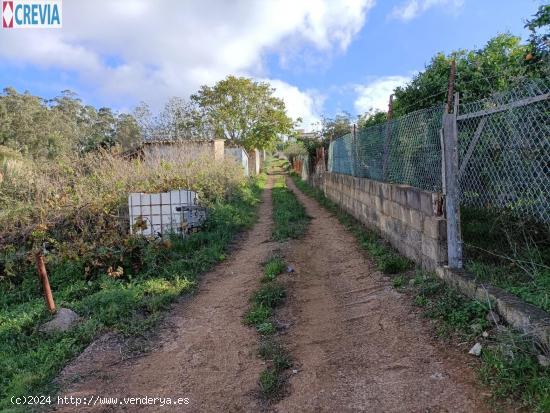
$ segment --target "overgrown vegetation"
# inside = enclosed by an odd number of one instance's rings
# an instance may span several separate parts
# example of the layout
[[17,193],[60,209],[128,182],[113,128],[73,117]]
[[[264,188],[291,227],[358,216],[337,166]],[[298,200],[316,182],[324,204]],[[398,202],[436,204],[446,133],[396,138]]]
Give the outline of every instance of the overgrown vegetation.
[[265,265],[264,272],[264,276],[262,279],[263,282],[267,282],[272,281],[276,278],[276,276],[282,273],[286,269],[286,264],[282,258],[275,254]]
[[259,385],[262,396],[267,400],[272,400],[280,396],[284,383],[284,371],[292,365],[290,357],[278,340],[275,334],[277,331],[272,320],[273,310],[283,302],[286,294],[282,285],[276,280],[277,276],[284,272],[286,264],[280,255],[275,254],[264,264],[264,275],[260,289],[253,294],[250,300],[251,305],[244,318],[246,324],[255,327],[260,336],[259,356],[266,361],[268,367],[260,374]]
[[[113,330],[138,338],[147,334],[175,298],[194,289],[200,274],[224,259],[234,234],[253,223],[263,179],[248,182],[239,166],[231,162],[219,163],[208,159],[185,160],[177,164],[162,161],[146,164],[138,160],[126,160],[108,152],[90,153],[76,162],[59,158],[54,162],[36,162],[28,158],[13,159],[2,164],[3,180],[0,191],[0,342],[0,409],[12,407],[7,397],[51,392],[52,379],[69,359],[75,356],[98,335]],[[128,224],[119,213],[126,208],[127,193],[133,191],[160,191],[180,187],[190,188],[199,192],[202,200],[209,208],[209,218],[203,230],[184,239],[177,236],[154,240],[128,234]],[[46,257],[51,286],[58,306],[72,309],[82,316],[82,320],[71,332],[44,334],[38,331],[39,325],[50,317],[45,308],[40,285],[32,259],[35,250],[46,245]]]
[[532,338],[515,332],[508,328],[488,320],[487,314],[490,309],[488,305],[465,297],[447,286],[434,276],[418,272],[413,279],[412,290],[415,304],[423,308],[424,315],[437,320],[436,330],[439,336],[448,338],[453,335],[458,335],[459,340],[472,344],[479,341],[482,345],[481,363],[478,370],[481,380],[492,389],[496,400],[517,401],[530,411],[543,413],[550,410],[550,370],[540,365],[537,360],[538,355],[545,352],[548,357],[548,349],[540,348]]
[[521,219],[511,214],[486,210],[462,208],[462,228],[465,245],[466,269],[479,280],[500,287],[545,310],[550,313],[550,228],[539,224]]
[[[497,400],[507,400],[521,403],[523,407],[535,412],[550,412],[550,370],[536,361],[539,355],[549,356],[549,349],[542,348],[530,337],[521,335],[502,325],[495,325],[493,320],[488,317],[489,305],[466,297],[446,285],[433,275],[418,271],[411,271],[413,263],[402,257],[396,259],[399,264],[388,265],[385,261],[394,262],[393,255],[397,255],[386,243],[364,228],[362,224],[346,213],[336,204],[325,197],[321,191],[311,186],[297,177],[293,176],[295,183],[303,192],[317,200],[322,205],[337,216],[340,221],[355,235],[359,243],[368,251],[380,269],[391,269],[393,286],[412,295],[415,304],[422,308],[424,316],[437,320],[436,331],[441,338],[458,340],[467,345],[473,345],[476,341],[483,344],[479,374],[482,381],[490,386]],[[466,216],[466,222],[472,222],[472,228],[465,228],[465,238],[478,241],[480,245],[489,248],[496,248],[500,244],[509,245],[507,239],[510,235],[508,227],[514,221],[497,222],[480,215],[478,219],[485,224],[478,226]],[[535,238],[529,238],[539,245],[547,237],[532,228],[524,227],[525,234],[536,234]],[[538,291],[532,285],[528,287],[532,297],[544,298],[549,289]],[[495,266],[492,274],[496,277],[505,278],[506,266]],[[513,275],[507,283],[515,283]],[[508,289],[520,288],[518,283]],[[518,234],[518,227],[513,234]]]
[[309,222],[309,218],[306,213],[305,209],[297,200],[295,196],[286,186],[285,181],[285,177],[282,175],[277,177],[272,193],[273,195],[273,210],[274,228],[272,234],[274,240],[281,241],[298,238],[304,234]]
[[275,255],[269,259],[265,265],[263,283],[259,290],[254,293],[250,300],[251,306],[245,315],[245,324],[256,327],[257,330],[271,330],[266,324],[271,322],[269,320],[272,314],[272,310],[283,302],[285,295],[284,289],[280,283],[276,281],[276,277],[281,274],[286,266],[281,257]]

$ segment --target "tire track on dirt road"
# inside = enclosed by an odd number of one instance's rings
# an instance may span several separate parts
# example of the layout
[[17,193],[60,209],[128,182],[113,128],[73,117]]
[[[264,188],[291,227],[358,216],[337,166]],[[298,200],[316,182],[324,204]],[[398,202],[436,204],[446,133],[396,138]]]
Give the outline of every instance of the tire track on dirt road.
[[257,394],[258,390],[258,377],[264,366],[257,356],[257,336],[254,330],[243,325],[243,315],[247,309],[249,296],[257,287],[263,270],[261,265],[273,247],[271,240],[272,222],[272,209],[271,188],[274,177],[269,177],[259,210],[259,220],[231,254],[228,259],[203,276],[198,292],[193,296],[182,300],[174,306],[163,322],[154,351],[136,359],[112,363],[112,355],[104,353],[104,359],[109,359],[109,363],[102,365],[102,354],[93,354],[93,366],[86,366],[86,360],[77,360],[65,371],[79,371],[92,370],[79,381],[72,381],[69,374],[61,375],[62,382],[67,383],[59,394],[63,396],[86,397],[93,395],[111,397],[188,397],[190,402],[187,406],[97,406],[90,409],[81,407],[67,406],[56,409],[65,412],[85,411],[104,412],[111,411],[152,412],[159,411],[182,412],[254,412],[260,410]]
[[284,341],[295,361],[298,372],[290,378],[289,395],[271,408],[278,412],[488,412],[484,393],[477,387],[469,356],[434,340],[427,320],[423,319],[407,298],[391,288],[389,280],[377,271],[357,245],[354,237],[340,224],[338,220],[315,201],[300,192],[289,178],[287,184],[294,192],[312,219],[305,238],[290,243],[285,253],[288,262],[296,268],[286,316],[293,320]]

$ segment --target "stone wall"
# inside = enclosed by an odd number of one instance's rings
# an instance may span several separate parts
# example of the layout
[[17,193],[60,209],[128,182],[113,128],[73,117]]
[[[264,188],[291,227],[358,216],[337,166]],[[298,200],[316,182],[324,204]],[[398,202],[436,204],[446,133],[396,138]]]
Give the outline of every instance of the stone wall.
[[203,157],[212,157],[217,160],[224,160],[224,148],[225,144],[223,139],[205,140],[197,140],[183,139],[181,140],[153,140],[144,142],[141,147],[141,155],[145,161],[156,162],[161,160],[173,162],[177,162],[187,160],[191,160]]
[[442,215],[442,208],[443,202],[441,194],[422,190],[409,186],[385,183],[363,178],[358,178],[351,176],[326,172],[321,174],[313,174],[310,182],[324,191],[325,196],[342,206],[344,210],[389,241],[398,251],[426,269],[432,270],[446,263],[447,259],[446,234],[446,221]]

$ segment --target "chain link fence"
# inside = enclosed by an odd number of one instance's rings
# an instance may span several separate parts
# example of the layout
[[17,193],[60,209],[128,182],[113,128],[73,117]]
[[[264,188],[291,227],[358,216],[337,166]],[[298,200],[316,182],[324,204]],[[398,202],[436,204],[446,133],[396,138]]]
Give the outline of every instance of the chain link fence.
[[434,107],[413,112],[407,115],[381,124],[359,129],[356,133],[350,133],[330,143],[329,151],[329,171],[393,183],[405,184],[432,191],[440,191],[442,183],[441,178],[441,154],[440,133],[444,104]]
[[519,216],[527,217],[543,223],[550,223],[550,81],[529,81],[505,93],[495,94],[489,98],[474,102],[460,105],[457,120],[460,164],[459,171],[460,195],[461,204],[479,208],[505,209]]
[[[550,82],[546,80],[529,80],[504,93],[496,93],[489,98],[460,105],[457,120],[458,135],[460,199],[462,205],[484,208],[504,209],[521,216],[550,224]],[[409,185],[431,191],[442,191],[442,166],[441,133],[444,104],[421,110],[381,124],[361,129],[332,141],[329,148],[328,171],[367,178],[385,182]]]

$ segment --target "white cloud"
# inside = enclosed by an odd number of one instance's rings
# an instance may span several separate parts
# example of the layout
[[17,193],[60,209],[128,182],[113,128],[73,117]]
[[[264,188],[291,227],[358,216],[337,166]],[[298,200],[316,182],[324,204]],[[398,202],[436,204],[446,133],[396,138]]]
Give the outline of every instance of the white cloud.
[[355,90],[357,97],[354,102],[355,109],[360,114],[373,110],[387,111],[389,101],[389,97],[393,92],[396,87],[404,85],[410,81],[411,77],[401,76],[389,76],[379,78],[365,85],[356,85]]
[[325,97],[314,91],[307,91],[303,92],[296,87],[280,80],[274,79],[268,80],[264,80],[270,83],[275,89],[274,95],[284,100],[287,112],[292,118],[297,119],[299,116],[302,120],[301,127],[307,130],[312,130],[321,120],[321,110]]
[[405,21],[409,21],[417,17],[433,7],[444,7],[451,11],[457,11],[463,6],[464,0],[408,0],[403,3],[393,8],[389,16],[391,18],[399,19]]
[[[207,0],[188,2],[173,0],[154,2],[150,0],[99,0],[95,1],[74,0],[63,3],[63,30],[1,30],[0,35],[0,57],[14,63],[59,70],[74,74],[79,81],[116,104],[144,100],[157,109],[170,95],[187,96],[203,84],[211,84],[231,74],[259,77],[268,77],[263,60],[265,53],[284,50],[286,44],[308,46],[325,53],[335,50],[345,50],[355,35],[363,25],[368,11],[374,4],[374,0],[315,0],[300,2],[289,0],[267,1],[231,1]],[[287,85],[288,106],[306,114],[308,118],[315,119],[314,104],[307,102],[312,95]]]

